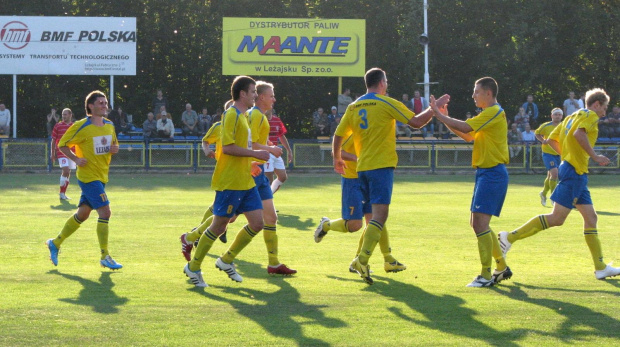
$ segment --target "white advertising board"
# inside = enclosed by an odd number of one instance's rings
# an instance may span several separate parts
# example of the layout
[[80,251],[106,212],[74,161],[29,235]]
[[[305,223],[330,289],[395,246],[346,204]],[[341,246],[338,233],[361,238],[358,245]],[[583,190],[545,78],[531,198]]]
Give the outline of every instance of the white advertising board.
[[136,45],[137,39],[136,18],[116,17],[60,17],[28,16],[0,16],[0,74],[21,75],[136,75]]

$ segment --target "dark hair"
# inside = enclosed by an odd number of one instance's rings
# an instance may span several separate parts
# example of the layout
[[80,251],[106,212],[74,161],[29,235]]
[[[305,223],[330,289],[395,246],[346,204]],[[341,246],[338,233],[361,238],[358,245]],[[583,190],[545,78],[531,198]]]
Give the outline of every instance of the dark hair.
[[478,79],[475,83],[476,85],[480,85],[482,89],[491,91],[494,98],[496,98],[498,93],[498,85],[496,81],[491,77],[485,77]]
[[103,97],[107,99],[106,95],[102,92],[98,90],[96,90],[87,95],[85,99],[85,110],[87,115],[92,115],[92,114],[88,106],[90,104],[94,104],[98,97]]
[[256,85],[256,84],[255,80],[250,77],[246,76],[237,76],[234,80],[231,86],[231,95],[234,101],[236,101],[239,99],[241,90],[242,91],[244,91],[248,92],[249,90],[250,85]]
[[367,89],[377,86],[381,81],[385,79],[385,72],[382,70],[378,68],[371,68],[371,69],[367,71],[364,77],[365,84]]

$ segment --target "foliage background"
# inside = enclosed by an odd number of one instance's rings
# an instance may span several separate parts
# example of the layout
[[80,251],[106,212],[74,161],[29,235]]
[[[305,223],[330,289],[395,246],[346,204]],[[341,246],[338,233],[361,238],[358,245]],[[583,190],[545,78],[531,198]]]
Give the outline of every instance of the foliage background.
[[[266,0],[262,1],[134,0],[107,1],[91,0],[34,0],[26,2],[0,0],[0,15],[47,16],[117,16],[138,17],[137,76],[115,76],[115,103],[134,116],[134,123],[141,123],[146,116],[156,89],[162,88],[171,105],[171,112],[178,125],[185,102],[190,102],[197,110],[206,105],[211,114],[229,98],[229,87],[233,76],[221,76],[221,53],[222,17],[262,17],[366,19],[367,45],[366,60],[368,67],[379,66],[388,72],[391,96],[398,98],[421,87],[415,83],[423,81],[423,47],[416,42],[423,29],[423,0],[386,0],[381,2],[365,0]],[[474,79],[488,75],[497,79],[500,86],[499,101],[512,117],[530,92],[534,95],[543,116],[547,116],[552,108],[561,105],[570,89],[580,93],[592,87],[605,87],[615,104],[620,96],[619,80],[620,0],[466,0],[429,0],[430,70],[431,81],[440,82],[430,90],[433,94],[448,93],[452,95],[451,112],[459,118],[475,108],[470,96]],[[45,116],[51,107],[72,107],[78,117],[83,116],[83,97],[96,87],[108,91],[109,76],[18,76],[18,137],[45,137]],[[278,77],[266,76],[276,87],[277,109],[289,128],[289,136],[295,138],[312,137],[311,114],[318,106],[326,108],[337,103],[337,78]],[[12,110],[12,75],[0,75],[0,100]],[[365,90],[362,78],[344,78],[342,84],[361,94]]]

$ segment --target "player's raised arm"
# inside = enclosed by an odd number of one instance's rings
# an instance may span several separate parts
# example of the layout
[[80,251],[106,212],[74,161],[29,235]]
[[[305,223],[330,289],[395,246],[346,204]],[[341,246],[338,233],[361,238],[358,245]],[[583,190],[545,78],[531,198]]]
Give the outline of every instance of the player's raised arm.
[[439,103],[440,99],[436,99],[431,94],[430,101],[430,106],[433,111],[435,117],[448,127],[451,130],[465,141],[470,142],[474,140],[474,137],[468,133],[473,131],[472,127],[464,121],[452,118],[448,114],[447,103],[443,102],[443,105]]

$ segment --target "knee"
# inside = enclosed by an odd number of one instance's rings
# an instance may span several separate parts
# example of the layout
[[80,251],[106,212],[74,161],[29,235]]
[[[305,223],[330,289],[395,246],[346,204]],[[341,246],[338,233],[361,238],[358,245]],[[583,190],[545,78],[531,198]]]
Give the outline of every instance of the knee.
[[561,226],[564,224],[566,217],[550,215],[546,215],[547,222],[549,227],[552,227]]
[[280,182],[284,183],[287,179],[288,178],[286,172],[284,171],[280,174],[278,174],[278,180],[280,180]]
[[251,223],[248,224],[251,229],[255,232],[259,232],[263,229],[264,225],[263,221],[261,220],[259,221],[255,221]]
[[106,219],[110,219],[111,215],[111,211],[108,207],[108,209],[103,209],[99,211],[98,212],[99,218]]
[[347,223],[347,228],[349,232],[355,232],[361,229],[362,227],[362,220],[349,220]]
[[275,213],[272,215],[264,215],[264,224],[272,225],[276,225],[278,219],[276,214]]

